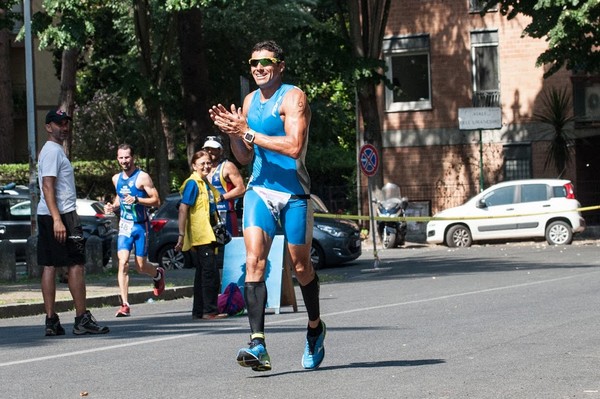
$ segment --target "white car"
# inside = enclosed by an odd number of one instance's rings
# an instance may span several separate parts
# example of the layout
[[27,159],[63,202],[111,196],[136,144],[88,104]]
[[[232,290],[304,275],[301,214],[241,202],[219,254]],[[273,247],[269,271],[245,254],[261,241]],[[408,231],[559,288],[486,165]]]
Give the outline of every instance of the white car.
[[573,185],[569,180],[553,179],[532,179],[504,182],[491,186],[459,207],[451,208],[438,213],[433,217],[443,219],[427,222],[427,243],[444,244],[450,247],[467,247],[476,241],[508,239],[524,239],[545,238],[550,245],[571,244],[574,234],[585,231],[585,222],[578,210],[580,204],[575,198]]

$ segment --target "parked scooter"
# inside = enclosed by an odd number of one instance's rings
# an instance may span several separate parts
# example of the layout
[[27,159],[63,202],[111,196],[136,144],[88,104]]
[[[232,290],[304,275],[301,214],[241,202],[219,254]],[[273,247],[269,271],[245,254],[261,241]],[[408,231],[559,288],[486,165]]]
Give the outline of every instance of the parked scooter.
[[[405,216],[405,211],[408,205],[408,199],[401,196],[400,187],[393,183],[386,183],[382,189],[382,200],[377,202],[377,216],[382,217],[388,217],[392,218]],[[407,231],[407,225],[406,221],[387,220],[377,220],[377,229],[380,241],[384,248],[394,248],[398,246],[404,245]]]

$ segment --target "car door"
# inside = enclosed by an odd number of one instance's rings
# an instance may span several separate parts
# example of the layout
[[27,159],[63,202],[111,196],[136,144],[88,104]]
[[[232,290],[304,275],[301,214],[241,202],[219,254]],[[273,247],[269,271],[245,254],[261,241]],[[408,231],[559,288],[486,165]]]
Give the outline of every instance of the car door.
[[515,237],[525,237],[538,236],[543,237],[545,233],[545,224],[550,214],[544,213],[550,211],[551,205],[549,198],[551,197],[550,188],[547,184],[539,183],[526,183],[519,186],[518,194],[518,200],[515,204],[515,217],[517,221],[517,227],[515,233]]
[[497,239],[510,237],[517,228],[518,224],[514,217],[515,211],[515,202],[517,199],[517,192],[516,185],[508,185],[510,186],[499,187],[487,192],[481,197],[481,201],[478,207],[482,212],[477,212],[486,217],[479,219],[473,221],[472,234],[474,239]]
[[27,239],[31,236],[31,220],[30,216],[31,212],[30,202],[27,198],[15,196],[16,197],[9,196],[0,199],[0,240],[10,240],[14,245],[17,259],[23,259],[25,255],[25,251]]

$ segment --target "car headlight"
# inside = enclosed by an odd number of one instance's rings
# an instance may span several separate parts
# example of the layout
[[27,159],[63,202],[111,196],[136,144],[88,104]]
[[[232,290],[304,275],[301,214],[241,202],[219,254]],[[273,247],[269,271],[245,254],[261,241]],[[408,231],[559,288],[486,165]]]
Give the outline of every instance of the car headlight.
[[337,237],[348,237],[348,233],[336,228],[329,225],[326,225],[318,224],[314,227],[316,227],[320,230],[332,236]]

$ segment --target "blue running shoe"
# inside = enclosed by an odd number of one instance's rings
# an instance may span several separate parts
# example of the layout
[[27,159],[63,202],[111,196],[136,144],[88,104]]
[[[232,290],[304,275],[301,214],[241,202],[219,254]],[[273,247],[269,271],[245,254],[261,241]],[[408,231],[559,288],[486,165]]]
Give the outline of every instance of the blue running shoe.
[[268,354],[264,344],[260,343],[252,342],[248,348],[243,348],[238,351],[237,360],[239,364],[243,367],[251,367],[255,371],[267,371],[271,370],[270,358]]
[[325,355],[324,341],[326,334],[326,327],[325,323],[321,320],[322,330],[320,335],[314,337],[308,336],[307,337],[304,353],[302,359],[302,366],[306,369],[315,369],[319,367],[323,360]]

